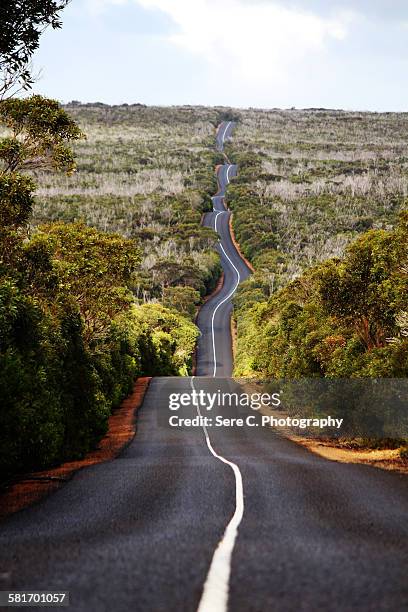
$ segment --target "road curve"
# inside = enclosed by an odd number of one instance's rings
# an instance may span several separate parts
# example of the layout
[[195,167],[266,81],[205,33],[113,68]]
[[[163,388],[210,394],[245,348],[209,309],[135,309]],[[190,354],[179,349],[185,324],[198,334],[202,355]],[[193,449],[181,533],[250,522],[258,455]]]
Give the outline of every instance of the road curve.
[[[211,393],[222,387],[233,391],[236,383],[218,376],[229,369],[228,353],[217,353],[217,377],[211,375],[211,351],[203,348],[201,368],[207,375],[201,378],[154,378],[138,416],[137,437],[117,460],[84,469],[60,490],[36,506],[12,516],[0,525],[0,590],[70,590],[71,609],[80,612],[195,612],[201,605],[218,544],[225,540],[225,532],[237,510],[237,478],[230,464],[236,465],[242,478],[244,507],[228,568],[227,591],[214,589],[211,612],[223,612],[227,607],[231,612],[356,611],[402,612],[408,609],[408,587],[406,577],[408,558],[408,492],[406,476],[369,467],[328,462],[263,427],[244,428],[208,427],[209,442],[202,427],[169,426],[169,395],[191,392],[192,385]],[[228,250],[226,227],[222,223],[221,200],[215,199],[223,245]],[[218,411],[222,417],[246,416],[246,409],[234,410],[224,407]],[[190,418],[198,414],[195,407],[182,407],[173,415]],[[226,185],[225,169],[220,171],[221,192]],[[220,294],[207,312],[221,303]],[[224,330],[222,319],[215,324]]]
[[[202,307],[197,320],[197,324],[201,332],[197,350],[197,365],[196,370],[197,376],[207,376],[228,377],[232,376],[233,362],[231,339],[231,330],[232,298],[239,284],[251,274],[250,270],[238,253],[232,241],[229,226],[231,213],[227,209],[225,200],[226,190],[232,178],[237,175],[237,166],[227,163],[218,167],[217,173],[219,192],[212,198],[213,204],[213,212],[207,213],[204,219],[204,225],[212,228],[219,234],[219,242],[217,248],[220,255],[224,278],[222,290]],[[217,132],[217,149],[223,153],[225,143],[231,135],[234,126],[234,122],[223,122]]]

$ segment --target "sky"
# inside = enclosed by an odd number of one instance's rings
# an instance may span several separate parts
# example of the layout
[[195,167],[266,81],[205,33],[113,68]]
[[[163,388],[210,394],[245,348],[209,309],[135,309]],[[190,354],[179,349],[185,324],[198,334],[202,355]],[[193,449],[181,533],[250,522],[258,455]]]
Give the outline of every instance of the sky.
[[33,91],[64,101],[101,102],[112,104],[139,103],[154,105],[178,105],[183,104],[261,108],[320,107],[353,110],[408,111],[408,0],[73,0],[62,13],[63,29],[47,30],[41,38],[40,48],[34,58],[35,71],[41,75]]

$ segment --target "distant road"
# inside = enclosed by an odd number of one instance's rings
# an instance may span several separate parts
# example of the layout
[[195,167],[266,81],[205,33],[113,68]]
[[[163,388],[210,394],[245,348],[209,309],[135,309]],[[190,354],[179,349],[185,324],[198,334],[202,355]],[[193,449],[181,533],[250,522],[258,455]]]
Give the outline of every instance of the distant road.
[[[231,239],[229,224],[231,214],[227,209],[225,202],[226,190],[232,178],[237,175],[237,165],[226,164],[219,167],[218,172],[219,191],[213,199],[213,212],[206,215],[204,221],[205,225],[214,229],[219,235],[218,251],[220,255],[224,274],[224,281],[222,289],[215,298],[206,303],[200,311],[197,322],[202,334],[198,345],[197,376],[206,376],[231,377],[233,366],[231,339],[231,330],[232,298],[240,283],[250,275],[250,271],[238,253]],[[217,133],[217,147],[219,151],[223,151],[225,142],[230,136],[234,126],[232,122],[221,124]]]
[[[199,323],[203,332],[198,359],[199,378],[154,378],[139,414],[137,437],[117,460],[82,470],[65,486],[41,503],[6,520],[0,527],[0,589],[70,590],[73,611],[92,612],[222,612],[367,611],[408,611],[408,490],[406,477],[364,466],[329,462],[262,427],[246,428],[169,427],[169,395],[201,390],[235,389],[234,382],[220,378],[231,373],[231,350],[228,332],[230,309],[229,296],[239,276],[244,279],[248,271],[236,254],[228,234],[228,212],[224,212],[222,198],[228,179],[237,169],[228,165],[220,170],[220,192],[214,200],[215,211],[206,217],[206,224],[216,220],[223,250],[225,288],[201,310]],[[196,409],[182,408],[176,413],[180,418],[197,416]],[[218,147],[224,131],[226,139],[233,125],[223,124],[217,134]],[[223,408],[222,417],[236,417],[238,412]],[[215,362],[211,321],[214,314]]]

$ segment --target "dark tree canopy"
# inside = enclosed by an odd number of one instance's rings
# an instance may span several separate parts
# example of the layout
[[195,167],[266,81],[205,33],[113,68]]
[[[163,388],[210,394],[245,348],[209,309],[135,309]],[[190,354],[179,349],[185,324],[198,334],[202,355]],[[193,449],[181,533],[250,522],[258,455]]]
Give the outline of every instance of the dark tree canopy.
[[62,26],[59,16],[60,11],[68,4],[69,0],[2,0],[0,4],[0,69],[9,75],[16,76],[27,88],[33,82],[28,67],[32,55],[39,45],[39,39],[44,29],[48,26],[58,28]]

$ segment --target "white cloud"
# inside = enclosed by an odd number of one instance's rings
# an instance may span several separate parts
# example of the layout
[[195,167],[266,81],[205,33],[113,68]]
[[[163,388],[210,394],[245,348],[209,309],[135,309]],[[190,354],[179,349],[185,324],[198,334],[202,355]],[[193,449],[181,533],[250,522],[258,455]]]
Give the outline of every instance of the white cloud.
[[332,18],[325,18],[317,15],[283,7],[279,2],[265,2],[254,0],[249,3],[237,0],[163,0],[133,0],[144,8],[159,10],[167,14],[177,26],[179,32],[168,35],[168,40],[175,45],[210,62],[221,64],[231,73],[250,84],[258,82],[262,79],[282,79],[289,67],[309,53],[322,52],[330,40],[342,40],[346,37],[351,17],[350,13],[338,15]]
[[[310,106],[381,110],[406,110],[408,84],[401,76],[407,71],[408,43],[406,29],[408,0],[311,0],[76,0],[68,5],[63,14],[64,27],[58,32],[50,29],[45,33],[35,59],[37,68],[45,67],[39,90],[49,96],[64,99],[99,100],[112,103],[138,101],[150,104],[201,104],[268,107]],[[65,67],[61,72],[61,57]]]
[[85,0],[85,7],[88,12],[93,16],[102,15],[105,11],[105,9],[111,6],[116,6],[128,4],[128,0]]

